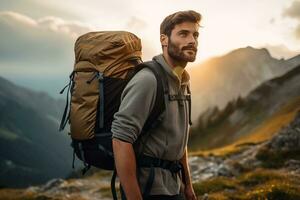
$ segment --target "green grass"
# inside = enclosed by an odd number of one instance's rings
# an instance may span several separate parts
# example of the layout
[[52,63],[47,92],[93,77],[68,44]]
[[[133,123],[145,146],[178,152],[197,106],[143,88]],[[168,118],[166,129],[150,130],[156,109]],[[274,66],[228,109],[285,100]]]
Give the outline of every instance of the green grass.
[[260,149],[256,156],[256,158],[262,162],[262,166],[266,168],[279,168],[283,166],[288,159],[291,159],[300,160],[300,150],[286,151],[288,150],[276,150],[278,151],[271,150],[265,147],[261,149]]
[[197,195],[201,198],[205,193],[208,194],[208,199],[211,200],[253,200],[251,199],[258,200],[260,199],[265,200],[300,200],[300,178],[292,175],[285,174],[277,170],[261,169],[257,169],[253,171],[245,173],[237,177],[230,178],[220,177],[215,178],[200,182],[194,184],[194,188]]
[[283,180],[284,181],[272,181],[258,187],[254,188],[254,190],[247,193],[246,197],[250,199],[258,199],[279,200],[299,200],[300,198],[300,192],[299,185],[295,185],[290,183]]
[[205,181],[196,183],[193,185],[195,190],[196,194],[201,195],[206,194],[204,193],[209,193],[222,191],[226,189],[233,190],[237,189],[238,186],[235,183],[233,179],[224,177],[219,177]]
[[260,169],[258,169],[254,172],[252,172],[244,174],[238,177],[238,183],[246,187],[257,186],[255,185],[263,184],[269,181],[274,180],[280,180],[285,177],[284,176],[272,171]]

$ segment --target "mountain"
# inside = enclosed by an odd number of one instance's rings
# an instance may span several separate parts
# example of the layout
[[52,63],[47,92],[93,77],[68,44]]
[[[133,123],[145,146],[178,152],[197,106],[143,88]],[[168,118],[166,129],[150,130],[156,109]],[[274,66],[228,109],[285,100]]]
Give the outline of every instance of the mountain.
[[0,185],[3,187],[22,187],[34,184],[42,183],[56,177],[66,177],[71,171],[72,154],[69,139],[66,134],[58,132],[58,125],[64,105],[63,100],[56,100],[50,97],[45,93],[34,92],[30,90],[16,85],[0,77],[0,164],[1,168],[0,177]]
[[263,141],[269,138],[273,135],[282,127],[286,125],[292,120],[296,113],[300,108],[300,65],[283,75],[265,82],[251,92],[244,98],[238,98],[228,103],[224,109],[215,108],[209,109],[198,118],[196,126],[192,127],[191,131],[190,148],[194,150],[218,148],[227,145],[234,143],[242,143],[249,142],[253,143]]
[[7,80],[1,77],[0,78],[0,94],[4,96],[7,98],[14,99],[19,102],[26,102],[25,105],[38,112],[42,112],[48,115],[49,118],[56,119],[60,119],[61,115],[61,111],[63,108],[65,102],[61,99],[56,100],[56,99],[50,97],[47,93],[43,92],[36,92],[26,88],[19,86],[18,86]]
[[193,107],[193,121],[208,108],[212,108],[216,106],[220,109],[223,109],[227,104],[229,102],[239,97],[244,97],[252,90],[257,87],[262,83],[273,78],[280,76],[289,71],[300,64],[300,55],[294,57],[286,60],[282,59],[276,59],[271,56],[267,49],[257,49],[250,47],[237,49],[223,56],[212,58],[198,66],[191,67],[189,71],[191,75],[191,84]]

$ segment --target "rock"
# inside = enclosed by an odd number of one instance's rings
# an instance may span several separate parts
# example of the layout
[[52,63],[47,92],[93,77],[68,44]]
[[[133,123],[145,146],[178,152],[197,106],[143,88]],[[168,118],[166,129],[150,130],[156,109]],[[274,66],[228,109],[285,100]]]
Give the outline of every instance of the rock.
[[219,165],[215,172],[217,176],[224,176],[229,177],[233,176],[232,170],[234,169],[230,168],[230,166],[224,164],[220,164],[222,165]]
[[35,199],[46,199],[46,196],[50,200],[61,200],[65,199],[84,200],[99,200],[97,199],[105,200],[109,200],[109,197],[104,197],[100,188],[104,189],[109,188],[110,183],[105,180],[98,177],[89,177],[91,178],[71,179],[66,180],[60,179],[55,179],[51,180],[45,184],[40,186],[32,187],[27,188],[26,191],[28,194],[32,194],[38,198]]
[[200,181],[208,179],[213,177],[222,176],[230,177],[234,175],[234,169],[229,164],[225,163],[223,158],[212,156],[208,156],[210,157],[192,157],[188,160],[190,160],[190,165],[192,174],[192,180],[195,181]]
[[283,151],[296,151],[300,150],[300,113],[299,111],[294,121],[288,126],[280,130],[279,134],[278,134],[271,139],[267,145],[267,147],[271,150],[273,150],[278,151],[276,150]]
[[298,160],[294,160],[292,159],[285,162],[285,168],[286,168],[291,171],[293,171],[300,172],[300,161]]
[[208,194],[206,192],[201,198],[201,200],[208,200],[209,198],[208,199]]
[[44,185],[43,184],[40,188],[40,191],[44,191],[51,190],[51,189],[60,187],[60,185],[65,181],[62,179],[53,179],[49,181]]

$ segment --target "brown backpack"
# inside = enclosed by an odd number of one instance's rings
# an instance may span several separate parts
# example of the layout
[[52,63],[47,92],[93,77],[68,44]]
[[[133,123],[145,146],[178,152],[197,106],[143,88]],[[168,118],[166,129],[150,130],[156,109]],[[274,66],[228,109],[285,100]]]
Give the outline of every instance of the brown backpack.
[[[70,83],[60,92],[62,93],[68,86],[67,101],[66,105],[59,129],[62,131],[69,121],[70,127],[70,135],[72,139],[72,146],[77,157],[83,161],[85,166],[83,173],[88,170],[91,165],[104,169],[114,170],[114,163],[112,149],[112,135],[110,131],[114,113],[118,111],[122,92],[129,80],[140,70],[145,67],[151,68],[158,82],[157,91],[157,96],[154,108],[146,122],[143,130],[150,128],[164,109],[163,88],[161,79],[156,67],[150,66],[145,63],[141,64],[141,42],[139,38],[131,33],[123,31],[104,31],[102,32],[91,32],[83,35],[78,38],[75,44],[75,62],[74,69],[70,76]],[[69,93],[72,99],[69,102]]]

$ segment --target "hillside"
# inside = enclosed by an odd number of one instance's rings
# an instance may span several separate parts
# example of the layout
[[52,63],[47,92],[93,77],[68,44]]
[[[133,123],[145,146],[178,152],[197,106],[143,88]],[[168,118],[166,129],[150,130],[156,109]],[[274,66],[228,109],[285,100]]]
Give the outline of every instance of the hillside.
[[247,97],[238,99],[229,103],[224,109],[220,110],[217,108],[207,110],[205,113],[198,118],[198,125],[191,128],[191,137],[189,145],[192,150],[209,149],[220,147],[234,143],[252,142],[260,142],[271,137],[273,135],[278,132],[279,129],[289,123],[294,117],[296,113],[300,108],[300,93],[295,91],[300,91],[300,65],[282,76],[266,82],[249,93]]
[[18,86],[0,77],[0,164],[1,168],[0,179],[0,183],[1,187],[22,187],[34,184],[39,184],[56,177],[64,177],[71,172],[71,161],[72,155],[69,138],[64,134],[58,132],[58,124],[63,107],[63,102],[55,100],[44,93],[38,93]]

